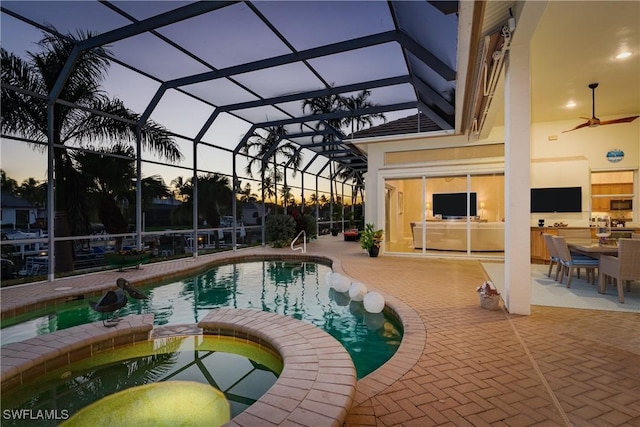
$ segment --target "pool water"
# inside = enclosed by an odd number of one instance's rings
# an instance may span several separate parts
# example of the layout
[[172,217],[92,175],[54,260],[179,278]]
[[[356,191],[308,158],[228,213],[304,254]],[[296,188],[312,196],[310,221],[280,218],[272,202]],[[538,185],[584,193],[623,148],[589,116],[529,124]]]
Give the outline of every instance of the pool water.
[[[325,276],[332,271],[329,266],[316,263],[281,261],[258,261],[217,266],[200,275],[151,287],[140,288],[150,297],[146,300],[129,299],[129,303],[121,310],[120,315],[154,313],[156,325],[198,323],[212,310],[219,307],[252,308],[285,315],[311,323],[327,332],[341,342],[353,359],[358,378],[364,377],[386,362],[396,351],[402,338],[401,327],[395,319],[381,313],[373,314],[365,311],[362,302],[350,301],[348,294],[338,293],[327,285]],[[55,312],[50,312],[51,308],[29,313],[3,322],[2,345],[82,324],[102,320],[102,315],[93,311],[86,300],[68,303],[57,307]]]
[[270,350],[253,343],[217,336],[188,336],[163,338],[127,346],[95,355],[45,374],[24,385],[2,394],[3,426],[32,426],[36,420],[16,414],[30,414],[31,418],[41,411],[49,411],[50,415],[56,407],[58,419],[37,419],[37,426],[56,425],[88,405],[117,392],[142,385],[170,381],[190,381],[212,386],[223,392],[229,403],[232,417],[236,416],[257,400],[275,383],[283,368],[282,359]]

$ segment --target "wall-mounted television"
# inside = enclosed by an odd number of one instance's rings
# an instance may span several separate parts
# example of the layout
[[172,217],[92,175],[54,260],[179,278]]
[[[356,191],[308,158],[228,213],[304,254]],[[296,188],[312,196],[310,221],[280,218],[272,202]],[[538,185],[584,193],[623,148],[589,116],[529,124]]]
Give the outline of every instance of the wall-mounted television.
[[443,218],[461,217],[472,216],[477,216],[477,196],[475,192],[469,193],[470,199],[470,205],[469,214],[467,214],[467,193],[445,193],[433,194],[433,215],[442,215]]
[[555,187],[553,188],[531,188],[531,213],[537,213],[568,212],[582,212],[582,187]]

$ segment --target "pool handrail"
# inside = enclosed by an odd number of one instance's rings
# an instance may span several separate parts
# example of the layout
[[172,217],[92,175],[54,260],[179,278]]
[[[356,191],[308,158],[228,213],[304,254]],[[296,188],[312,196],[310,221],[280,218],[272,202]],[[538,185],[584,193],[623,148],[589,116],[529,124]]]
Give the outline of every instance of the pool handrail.
[[[303,253],[306,253],[306,234],[305,230],[302,230],[293,240],[291,244],[291,247],[292,251],[296,251],[300,250],[302,254]],[[302,247],[293,248],[295,244],[298,239],[299,239],[302,234],[303,239],[303,243]]]

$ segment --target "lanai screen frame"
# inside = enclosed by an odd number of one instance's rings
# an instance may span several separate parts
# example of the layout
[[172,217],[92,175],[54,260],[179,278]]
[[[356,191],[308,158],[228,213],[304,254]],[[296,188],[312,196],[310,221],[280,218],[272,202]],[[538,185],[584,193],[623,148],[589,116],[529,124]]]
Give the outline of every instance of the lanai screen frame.
[[[388,1],[383,3],[388,15],[380,19],[393,23],[393,28],[297,51],[293,43],[282,34],[263,12],[269,3],[221,1],[192,3],[139,20],[124,11],[121,4],[106,2],[98,3],[133,22],[99,34],[77,44],[50,94],[29,94],[38,97],[46,96],[50,108],[54,103],[65,104],[58,96],[78,56],[85,50],[121,41],[145,33],[150,33],[167,42],[173,43],[178,50],[203,63],[207,62],[160,33],[164,27],[180,23],[243,4],[290,49],[290,53],[221,68],[210,67],[211,71],[165,80],[161,80],[132,65],[113,57],[108,58],[128,69],[159,81],[160,87],[135,126],[140,131],[166,92],[173,88],[213,107],[213,112],[194,138],[183,135],[175,135],[193,142],[193,178],[197,181],[198,166],[197,145],[204,144],[227,151],[228,147],[217,146],[204,141],[205,134],[221,113],[237,115],[238,111],[264,107],[274,107],[290,117],[281,119],[252,122],[250,129],[232,151],[233,157],[232,181],[234,212],[236,200],[236,183],[239,177],[236,168],[236,157],[254,131],[276,125],[297,126],[302,130],[297,134],[288,136],[287,140],[298,144],[301,150],[310,151],[315,157],[302,168],[304,175],[319,156],[326,158],[326,163],[315,176],[316,181],[332,161],[352,169],[351,176],[366,169],[367,162],[366,155],[353,146],[347,136],[327,124],[327,120],[370,114],[412,110],[424,113],[443,130],[454,131],[455,123],[459,123],[453,98],[447,99],[442,88],[456,90],[456,68],[457,40],[450,40],[458,36],[458,2],[404,2]],[[184,86],[225,78],[232,79],[239,75],[294,63],[302,64],[322,81],[322,87],[269,97],[258,96],[255,100],[215,105],[185,90]],[[310,62],[335,55],[346,55],[376,46],[396,45],[404,61],[405,74],[387,76],[334,86],[324,79]],[[413,99],[376,105],[365,108],[295,116],[282,109],[281,105],[327,95],[344,94],[356,91],[408,87],[413,91]],[[137,185],[136,232],[138,249],[142,247],[141,160],[141,146],[139,137],[136,142]],[[48,27],[23,13],[14,10],[15,2],[4,2],[1,8],[2,12],[44,31],[52,31]],[[55,236],[54,221],[49,220],[49,281],[54,279],[54,246]],[[48,148],[48,182],[54,182],[53,142],[50,132]],[[49,186],[48,213],[50,220],[55,216],[53,186]],[[335,138],[330,142],[318,142],[323,132],[330,132]],[[308,124],[319,121],[325,123],[321,132]],[[197,186],[194,190],[194,218],[197,211]],[[349,17],[357,27],[360,17],[355,15]],[[434,29],[424,29],[427,20]],[[198,225],[196,219],[193,232],[197,235]],[[438,46],[435,40],[443,40],[444,46]],[[236,248],[234,220],[233,247]],[[330,145],[335,147],[330,151],[325,148]],[[53,127],[51,113],[49,127]],[[95,114],[105,114],[98,111],[91,111]],[[314,16],[307,16],[311,23]]]

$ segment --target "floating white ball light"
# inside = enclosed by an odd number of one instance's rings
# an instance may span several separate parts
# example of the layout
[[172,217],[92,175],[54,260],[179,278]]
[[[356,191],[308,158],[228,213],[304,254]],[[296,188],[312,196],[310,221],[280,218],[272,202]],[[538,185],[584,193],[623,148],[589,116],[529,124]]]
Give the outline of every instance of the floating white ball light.
[[343,293],[348,291],[351,284],[351,283],[350,279],[343,275],[336,273],[335,272],[332,276],[332,284],[334,289],[338,292],[339,292]]
[[330,272],[326,274],[325,279],[326,283],[329,288],[333,288],[332,278],[333,274],[334,273]]
[[355,282],[350,285],[349,291],[349,295],[350,297],[353,301],[362,301],[364,297],[367,293],[367,289],[365,285],[363,283]]
[[380,313],[384,308],[385,304],[384,297],[379,293],[374,291],[366,294],[363,300],[364,306],[367,312],[372,313]]

